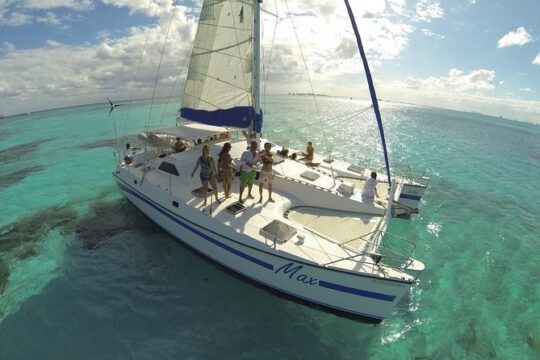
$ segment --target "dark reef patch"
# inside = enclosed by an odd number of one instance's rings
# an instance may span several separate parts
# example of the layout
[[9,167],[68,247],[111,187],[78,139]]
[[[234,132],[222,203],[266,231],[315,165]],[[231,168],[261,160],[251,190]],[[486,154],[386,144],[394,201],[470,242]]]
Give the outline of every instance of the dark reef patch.
[[109,147],[113,148],[115,147],[117,142],[113,139],[108,139],[110,140],[104,140],[98,141],[94,143],[83,145],[83,149],[87,150],[92,149],[104,147]]
[[0,163],[8,163],[18,161],[23,157],[37,151],[38,147],[42,144],[50,141],[55,138],[48,138],[44,139],[36,140],[31,142],[13,146],[5,149],[0,150]]
[[89,215],[77,223],[75,230],[76,235],[83,243],[84,248],[89,249],[96,248],[102,242],[122,232],[133,230],[144,233],[158,231],[159,228],[142,214],[126,200],[123,199],[118,201],[112,201],[108,202],[98,201],[93,205]]
[[1,141],[13,135],[13,132],[11,131],[0,131],[0,141]]
[[133,135],[122,138],[120,142],[115,139],[101,140],[90,144],[86,144],[82,146],[83,149],[88,150],[98,148],[106,147],[115,148],[119,143],[123,149],[126,143],[130,143],[132,147],[140,146],[141,142],[136,135]]
[[4,291],[8,281],[10,273],[8,263],[1,258],[0,259],[0,296]]
[[70,206],[55,206],[26,217],[9,225],[0,228],[0,268],[0,294],[5,288],[9,275],[9,267],[6,259],[14,258],[23,259],[36,255],[38,252],[38,241],[51,230],[57,228],[61,228],[62,234],[73,232],[75,220],[77,219],[77,213]]
[[44,167],[39,165],[31,165],[18,170],[13,171],[1,176],[0,177],[0,190],[4,188],[8,187],[21,181],[32,174],[36,172],[40,171],[44,169]]
[[63,234],[65,234],[73,231],[75,221],[77,218],[77,213],[70,206],[55,206],[28,216],[20,220],[6,226],[0,229],[0,253],[4,253],[19,254],[26,258],[33,250],[29,245],[34,244],[47,233],[51,230],[60,227]]

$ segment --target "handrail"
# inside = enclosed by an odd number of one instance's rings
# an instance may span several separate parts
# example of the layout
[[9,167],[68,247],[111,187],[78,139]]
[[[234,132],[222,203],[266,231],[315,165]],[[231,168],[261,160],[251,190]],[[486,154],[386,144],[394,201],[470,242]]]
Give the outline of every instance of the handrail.
[[407,180],[411,182],[419,184],[419,185],[427,187],[431,179],[428,177],[426,177],[426,173],[427,172],[413,169],[410,165],[393,165],[394,172],[400,176],[402,180]]
[[[373,246],[368,246],[369,251],[362,251],[356,254],[338,259],[322,264],[322,266],[328,266],[340,262],[354,259],[359,256],[368,256],[374,263],[368,261],[354,260],[360,263],[374,267],[375,266],[394,270],[402,272],[408,270],[418,272],[417,270],[408,269],[413,262],[413,260],[411,256],[416,247],[415,243],[403,237],[380,230],[376,230],[359,237],[349,240],[344,243],[339,244],[340,246],[346,248],[347,250],[360,251],[351,247],[347,244],[353,241],[358,240],[364,241],[369,245],[377,245],[379,239],[389,235],[412,246],[412,247],[408,252],[410,255],[397,251],[384,244],[380,243],[378,245],[375,252]],[[385,263],[384,260],[397,260],[400,264],[396,265]],[[380,260],[375,260],[372,256],[380,257]],[[416,279],[417,276],[409,274]],[[376,238],[378,240],[372,240]]]

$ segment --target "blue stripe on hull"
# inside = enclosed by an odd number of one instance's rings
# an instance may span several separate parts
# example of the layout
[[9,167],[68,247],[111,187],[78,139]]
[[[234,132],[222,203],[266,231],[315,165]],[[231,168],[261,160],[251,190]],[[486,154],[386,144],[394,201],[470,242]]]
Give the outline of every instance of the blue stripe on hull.
[[273,271],[274,269],[273,265],[251,256],[235,249],[219,241],[212,238],[189,225],[180,221],[176,218],[172,216],[167,212],[163,211],[159,205],[151,203],[145,199],[140,196],[135,192],[125,186],[120,185],[121,188],[132,195],[135,196],[144,201],[149,205],[178,224],[182,226],[188,230],[222,248],[232,253],[256,264]]
[[[171,212],[131,187],[118,178],[122,183],[118,183],[121,189],[143,201],[150,206],[171,220],[204,239],[238,256],[272,271],[274,270],[274,266],[271,264],[235,249],[203,233],[192,226],[180,220],[178,215]],[[254,281],[282,292],[295,297],[330,308],[336,309],[348,313],[380,320],[385,319],[382,317],[353,311],[313,300],[285,290],[252,277],[236,269],[230,267],[216,259],[210,258],[213,260],[233,271],[238,273]],[[393,301],[396,296],[367,291],[349,287],[321,280],[319,280],[319,286],[333,290],[384,301]],[[174,238],[183,243],[175,234],[171,234]]]
[[342,292],[360,296],[365,297],[373,298],[379,300],[387,301],[392,302],[395,298],[395,296],[383,294],[378,293],[359,289],[349,287],[329,282],[321,280],[319,280],[319,286]]

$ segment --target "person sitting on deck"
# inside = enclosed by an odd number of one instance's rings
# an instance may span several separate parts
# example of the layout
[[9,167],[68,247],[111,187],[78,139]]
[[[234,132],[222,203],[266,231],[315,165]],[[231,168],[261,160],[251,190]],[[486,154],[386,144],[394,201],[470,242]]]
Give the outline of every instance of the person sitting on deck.
[[216,178],[216,172],[217,174],[214,158],[210,154],[210,149],[209,145],[205,144],[202,150],[202,155],[197,159],[195,168],[193,170],[191,177],[194,177],[195,173],[199,166],[201,166],[200,175],[200,179],[203,186],[203,197],[204,199],[203,206],[207,206],[207,192],[209,181],[215,194],[216,200],[219,204],[221,202],[218,197]]
[[268,202],[275,202],[272,198],[272,182],[274,177],[272,167],[274,161],[272,152],[271,151],[271,144],[267,141],[264,146],[264,151],[262,152],[260,157],[262,165],[262,169],[261,173],[259,177],[259,192],[260,196],[259,203],[262,203],[262,197],[263,187],[266,182],[268,189],[269,195]]
[[250,143],[250,148],[243,153],[240,158],[241,164],[241,168],[242,174],[240,180],[240,188],[239,203],[244,203],[242,198],[245,187],[248,186],[248,198],[252,199],[254,198],[251,193],[254,180],[256,176],[256,172],[253,167],[256,165],[259,160],[258,148],[258,144],[255,140]]
[[315,163],[313,162],[315,149],[314,148],[311,141],[307,143],[307,144],[306,152],[301,154],[305,157],[304,158],[300,160],[304,160],[306,162],[305,164],[310,167],[316,167],[320,164],[319,163]]
[[368,202],[373,202],[375,196],[379,197],[379,195],[377,191],[377,174],[374,170],[372,173],[371,171],[371,176],[365,183],[361,194],[363,201]]
[[315,150],[313,146],[311,141],[307,143],[307,145],[306,152],[301,154],[304,156],[304,160],[309,163],[313,161],[314,157],[314,152]]
[[129,143],[126,144],[126,148],[124,151],[124,161],[126,164],[127,165],[131,164],[133,161],[133,153],[132,151]]
[[173,148],[173,152],[176,153],[182,152],[186,150],[187,148],[185,144],[180,139],[180,137],[177,137]]

